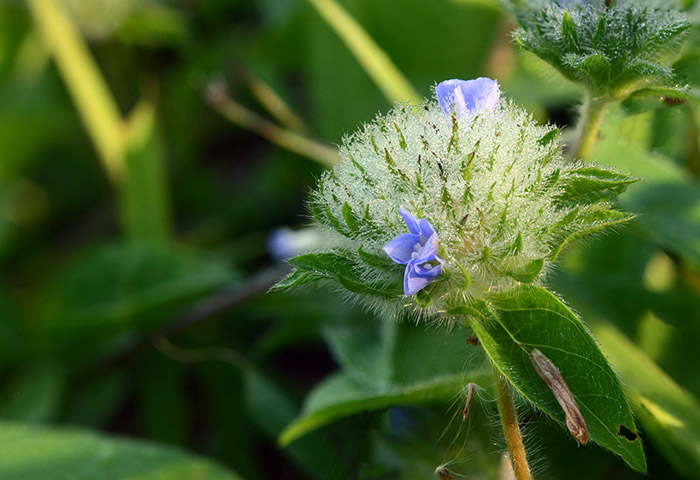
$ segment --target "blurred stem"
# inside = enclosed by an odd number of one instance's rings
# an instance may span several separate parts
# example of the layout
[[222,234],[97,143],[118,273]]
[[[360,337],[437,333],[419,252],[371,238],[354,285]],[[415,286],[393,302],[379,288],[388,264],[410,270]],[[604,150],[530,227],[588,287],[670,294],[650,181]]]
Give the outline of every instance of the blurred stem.
[[370,77],[390,102],[406,102],[419,103],[422,99],[410,83],[388,56],[353,17],[338,3],[334,0],[308,0],[316,9],[330,27],[332,27]]
[[100,71],[77,27],[67,12],[62,2],[55,0],[27,0],[34,21],[55,61],[60,73],[109,178],[119,195],[120,217],[126,234],[131,240],[161,243],[169,238],[170,228],[166,175],[162,150],[157,141],[155,121],[155,103],[151,102],[147,108],[137,108],[129,123],[124,121]]
[[120,194],[120,205],[123,224],[130,239],[140,242],[163,243],[167,241],[171,233],[170,201],[167,185],[167,173],[164,156],[164,148],[159,133],[156,114],[156,93],[153,91],[135,106],[127,123],[127,142],[124,154],[126,168]]
[[508,16],[501,15],[498,28],[498,32],[494,37],[493,41],[486,63],[485,68],[488,77],[502,81],[509,79],[514,73],[517,67],[518,50],[516,49],[511,37],[511,34],[517,27]]
[[241,65],[235,65],[235,72],[246,84],[255,98],[276,120],[289,129],[301,134],[307,133],[307,128],[303,120],[294,113],[292,109],[272,87],[255,75]]
[[494,373],[496,378],[497,399],[497,403],[502,425],[508,448],[509,454],[515,475],[516,480],[532,480],[521,433],[510,387],[507,381],[498,371],[494,369]]
[[247,361],[245,357],[238,352],[230,348],[216,347],[203,348],[193,349],[180,347],[174,344],[166,336],[161,336],[153,339],[152,343],[158,351],[170,359],[180,363],[188,364],[192,364],[215,361],[227,363],[232,365],[242,370],[247,366]]
[[234,101],[226,93],[222,85],[212,84],[207,88],[207,100],[214,109],[231,122],[255,133],[283,148],[316,161],[327,167],[333,166],[340,158],[336,148],[330,146],[289,130],[284,129],[265,119]]
[[578,123],[576,140],[571,149],[573,159],[586,159],[589,155],[592,148],[598,139],[601,121],[608,102],[605,99],[592,97],[590,93],[587,93],[582,107],[582,111]]
[[124,141],[120,114],[107,86],[76,27],[59,2],[55,0],[27,0],[36,25],[52,54],[63,79],[109,176],[113,183],[118,184],[122,177],[124,169],[123,154]]

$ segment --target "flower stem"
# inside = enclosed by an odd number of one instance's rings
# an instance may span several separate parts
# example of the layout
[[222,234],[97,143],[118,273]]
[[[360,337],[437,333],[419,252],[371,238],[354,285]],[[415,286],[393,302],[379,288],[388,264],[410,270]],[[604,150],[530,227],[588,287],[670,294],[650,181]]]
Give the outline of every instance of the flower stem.
[[597,140],[603,114],[607,105],[607,100],[602,98],[593,98],[590,93],[587,93],[584,102],[578,124],[577,131],[577,136],[571,150],[573,158],[584,159],[588,157],[593,146]]
[[508,448],[509,454],[515,475],[516,480],[532,480],[532,479],[518,422],[512,395],[509,384],[506,380],[499,372],[494,369],[497,386],[497,403],[502,425]]

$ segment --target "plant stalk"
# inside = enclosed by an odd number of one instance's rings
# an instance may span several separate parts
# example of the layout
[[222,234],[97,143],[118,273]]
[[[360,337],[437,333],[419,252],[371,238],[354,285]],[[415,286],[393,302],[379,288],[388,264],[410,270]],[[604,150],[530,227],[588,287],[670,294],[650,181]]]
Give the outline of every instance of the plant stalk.
[[35,27],[44,39],[67,89],[90,137],[109,179],[119,195],[120,215],[125,235],[129,240],[139,242],[166,243],[170,236],[170,207],[168,199],[167,178],[163,150],[158,142],[154,99],[142,102],[135,110],[129,119],[124,120],[104,77],[77,25],[62,0],[26,0],[34,21]]
[[34,19],[36,27],[43,37],[55,60],[56,64],[81,118],[93,142],[106,171],[114,184],[118,185],[122,179],[125,167],[123,158],[124,140],[121,115],[104,79],[90,53],[76,26],[66,12],[62,3],[55,0],[28,0],[29,9]]
[[571,150],[573,159],[586,159],[589,155],[598,138],[602,118],[608,102],[604,99],[600,98],[595,98],[588,92],[584,101],[581,115],[578,123],[576,139]]
[[516,412],[510,387],[507,381],[499,372],[494,369],[496,379],[497,399],[497,403],[503,429],[506,440],[510,458],[515,475],[516,480],[533,480],[528,463],[522,437],[519,426]]
[[206,98],[209,103],[217,112],[230,121],[257,134],[271,142],[283,148],[313,160],[329,168],[339,161],[340,157],[336,148],[330,146],[288,129],[284,129],[265,119],[231,99],[225,91],[222,85],[212,83],[207,87]]

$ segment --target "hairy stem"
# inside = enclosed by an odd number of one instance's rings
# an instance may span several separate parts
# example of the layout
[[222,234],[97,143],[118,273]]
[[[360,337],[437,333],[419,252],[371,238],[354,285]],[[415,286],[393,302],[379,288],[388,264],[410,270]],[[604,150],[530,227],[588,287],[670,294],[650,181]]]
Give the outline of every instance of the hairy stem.
[[508,448],[509,454],[515,475],[516,480],[533,480],[528,463],[522,437],[518,423],[517,416],[510,387],[505,378],[497,371],[495,371],[497,387],[497,403],[502,425]]
[[592,148],[596,142],[598,137],[601,122],[607,103],[606,99],[597,98],[593,98],[590,93],[587,93],[582,107],[582,111],[578,123],[576,139],[571,150],[573,158],[586,159],[589,155]]

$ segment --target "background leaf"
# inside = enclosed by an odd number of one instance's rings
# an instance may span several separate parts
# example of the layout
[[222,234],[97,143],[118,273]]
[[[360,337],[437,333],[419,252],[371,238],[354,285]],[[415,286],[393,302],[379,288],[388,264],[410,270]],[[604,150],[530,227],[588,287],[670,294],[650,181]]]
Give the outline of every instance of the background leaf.
[[677,384],[638,348],[633,345],[621,332],[607,322],[594,322],[594,331],[602,343],[604,350],[619,371],[637,416],[644,429],[649,435],[651,441],[657,443],[659,447],[671,459],[678,470],[689,477],[700,478],[700,401]]
[[187,455],[179,451],[132,440],[114,439],[75,429],[51,429],[43,427],[32,427],[17,423],[3,422],[0,426],[0,439],[5,447],[0,454],[0,476],[20,480],[92,480],[98,478],[106,480],[162,479],[167,480],[199,478],[215,480],[241,480],[238,476],[211,462]]
[[[340,352],[344,371],[328,378],[316,387],[307,398],[301,415],[281,433],[280,442],[286,444],[315,429],[344,417],[367,411],[381,410],[397,405],[421,405],[460,399],[467,384],[473,382],[491,386],[491,370],[477,350],[465,343],[470,332],[463,327],[455,326],[448,336],[439,331],[425,331],[419,326],[403,324],[398,327],[395,340],[382,342],[377,352],[369,358],[375,360],[360,365],[355,362],[348,362],[350,355],[366,355],[369,351],[364,343],[355,341],[354,335],[344,335],[333,341],[336,352]],[[387,382],[383,372],[375,366],[381,358],[389,359],[390,365],[386,368],[393,372],[391,380]]]

